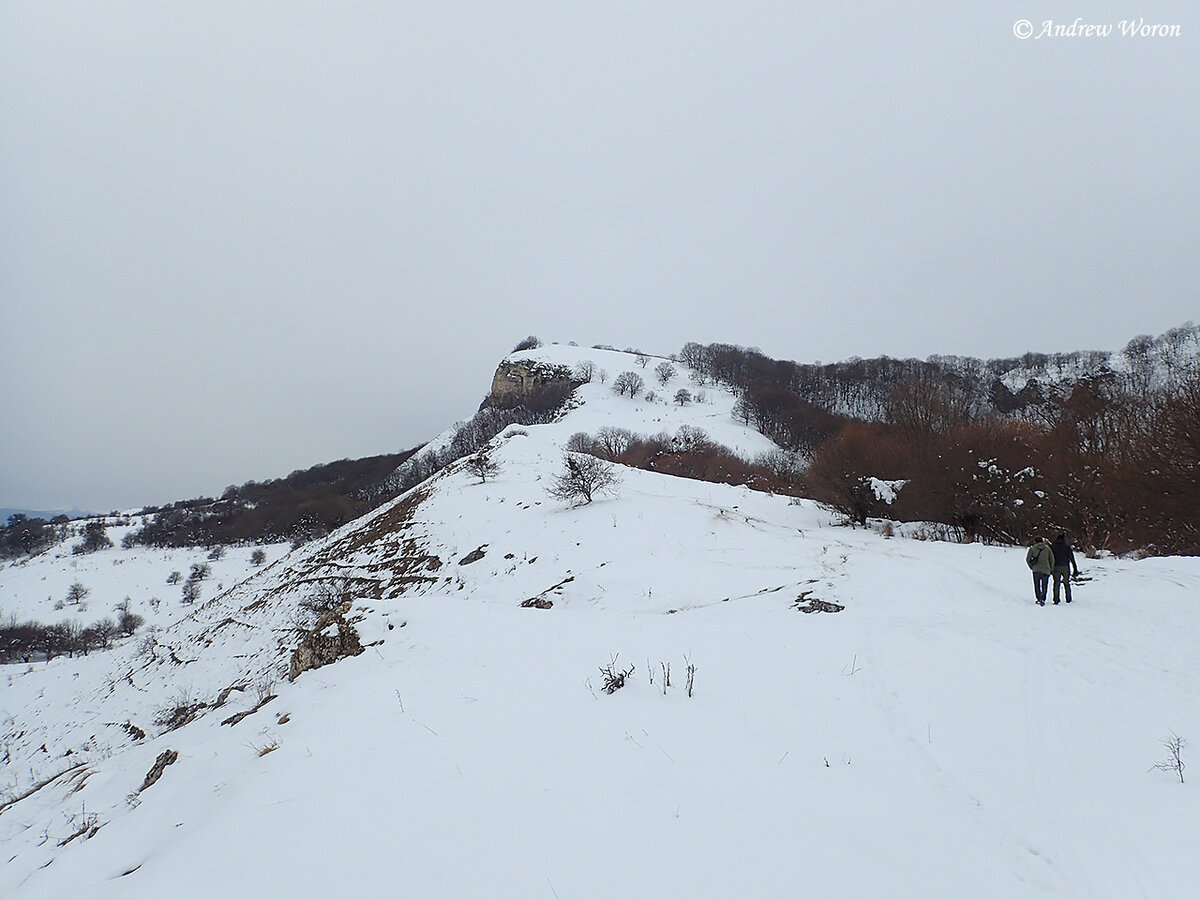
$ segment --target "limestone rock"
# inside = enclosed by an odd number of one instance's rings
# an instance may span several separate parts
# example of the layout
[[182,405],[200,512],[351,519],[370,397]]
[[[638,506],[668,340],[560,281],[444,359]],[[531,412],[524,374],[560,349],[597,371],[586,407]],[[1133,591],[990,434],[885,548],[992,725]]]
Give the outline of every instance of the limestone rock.
[[323,614],[312,629],[305,635],[300,644],[293,652],[290,660],[289,679],[294,681],[302,672],[328,665],[344,657],[358,655],[364,651],[357,630],[344,619],[353,603],[347,602],[334,607]]
[[159,780],[167,766],[172,764],[178,759],[178,752],[169,748],[159,755],[151,769],[147,774],[142,785],[139,789],[139,793],[155,783]]

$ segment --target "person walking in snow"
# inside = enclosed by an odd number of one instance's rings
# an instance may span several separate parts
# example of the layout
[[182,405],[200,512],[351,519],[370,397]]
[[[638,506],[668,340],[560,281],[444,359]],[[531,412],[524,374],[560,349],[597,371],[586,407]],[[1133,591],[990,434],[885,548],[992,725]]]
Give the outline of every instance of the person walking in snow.
[[1026,561],[1032,573],[1036,603],[1041,606],[1045,605],[1048,585],[1054,566],[1054,553],[1052,547],[1043,536],[1039,536],[1034,544],[1027,552]]
[[1073,549],[1067,541],[1065,533],[1060,532],[1051,545],[1054,559],[1052,572],[1053,578],[1053,602],[1056,606],[1060,601],[1060,583],[1064,586],[1066,603],[1072,603],[1071,588],[1071,575],[1078,577],[1079,571],[1073,555]]

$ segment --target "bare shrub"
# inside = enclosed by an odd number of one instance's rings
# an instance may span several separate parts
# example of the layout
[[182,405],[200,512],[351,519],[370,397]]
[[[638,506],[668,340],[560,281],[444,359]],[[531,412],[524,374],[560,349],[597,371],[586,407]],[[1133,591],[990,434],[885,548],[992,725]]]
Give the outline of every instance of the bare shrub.
[[512,352],[518,352],[533,349],[538,349],[543,345],[541,340],[536,335],[529,335],[515,346]]
[[680,427],[672,440],[672,448],[678,452],[689,453],[698,451],[710,444],[708,434],[701,428],[685,424]]
[[181,691],[169,704],[158,711],[154,719],[154,724],[165,731],[171,731],[179,728],[194,720],[209,704],[191,696],[187,691]]
[[492,458],[490,448],[484,447],[474,454],[468,457],[466,463],[467,471],[479,479],[480,483],[485,483],[489,478],[493,478],[500,473],[500,465]]
[[607,665],[598,667],[603,679],[602,688],[606,694],[611,694],[624,687],[627,679],[636,671],[633,665],[623,670],[617,668],[617,655],[614,655]]
[[123,635],[130,636],[135,632],[143,625],[145,621],[143,617],[126,609],[120,613],[118,621],[118,627]]
[[1182,749],[1186,744],[1186,740],[1172,732],[1169,737],[1161,742],[1162,746],[1167,749],[1169,755],[1167,759],[1154,764],[1153,769],[1175,773],[1181,783],[1185,783],[1183,773],[1186,766],[1182,759]]
[[598,493],[615,493],[620,483],[620,477],[611,463],[590,455],[575,453],[564,453],[564,470],[552,477],[551,483],[547,490],[551,497],[579,506],[589,504]]

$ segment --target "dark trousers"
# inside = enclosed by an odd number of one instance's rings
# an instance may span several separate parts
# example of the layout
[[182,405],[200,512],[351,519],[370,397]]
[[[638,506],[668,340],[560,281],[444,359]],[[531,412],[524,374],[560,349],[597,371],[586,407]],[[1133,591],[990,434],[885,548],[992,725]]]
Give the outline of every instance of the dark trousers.
[[1057,605],[1060,601],[1060,582],[1065,590],[1065,599],[1068,603],[1072,602],[1070,575],[1070,566],[1055,566],[1053,572],[1053,602]]
[[1032,572],[1033,578],[1035,597],[1038,603],[1044,604],[1046,600],[1050,577],[1049,573]]

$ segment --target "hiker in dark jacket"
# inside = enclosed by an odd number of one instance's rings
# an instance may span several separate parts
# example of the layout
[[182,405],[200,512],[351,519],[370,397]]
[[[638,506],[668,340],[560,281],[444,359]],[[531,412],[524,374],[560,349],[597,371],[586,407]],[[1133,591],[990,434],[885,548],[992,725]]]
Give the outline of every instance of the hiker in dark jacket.
[[1060,601],[1060,583],[1064,586],[1066,604],[1072,602],[1070,577],[1079,575],[1079,571],[1073,555],[1073,549],[1067,541],[1065,533],[1060,532],[1051,546],[1054,558],[1052,574],[1053,578],[1053,602],[1056,606]]
[[1038,537],[1033,546],[1027,551],[1026,562],[1033,574],[1033,579],[1036,603],[1041,606],[1045,605],[1048,585],[1054,565],[1054,555],[1051,545],[1047,543],[1045,537]]

